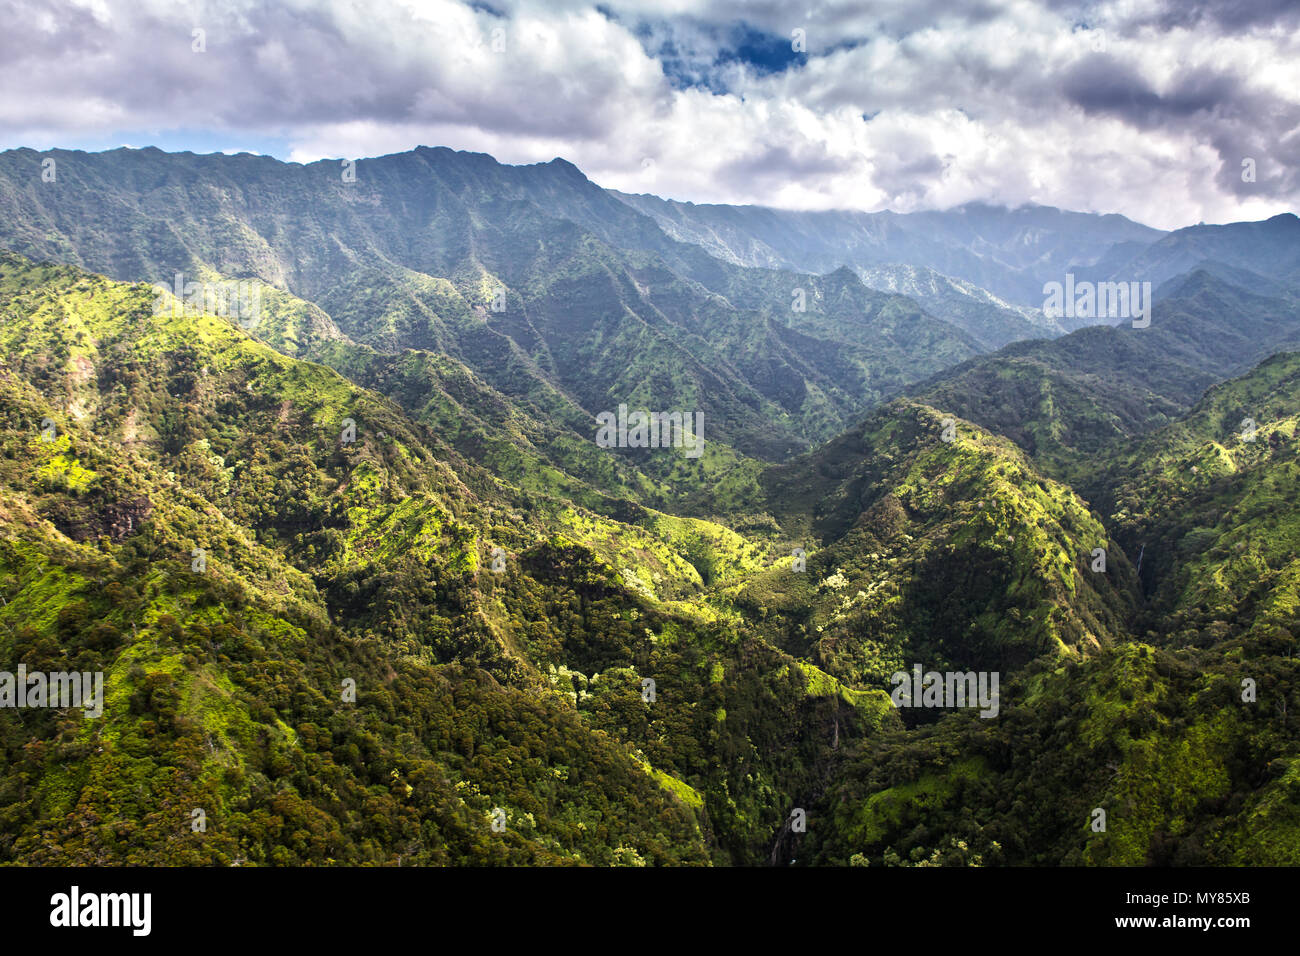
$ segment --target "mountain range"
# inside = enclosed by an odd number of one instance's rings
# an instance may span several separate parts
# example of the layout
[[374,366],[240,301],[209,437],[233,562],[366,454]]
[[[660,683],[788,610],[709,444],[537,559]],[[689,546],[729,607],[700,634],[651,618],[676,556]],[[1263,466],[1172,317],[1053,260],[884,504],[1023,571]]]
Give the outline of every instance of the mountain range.
[[[567,161],[508,167],[484,155],[425,148],[350,164],[141,150],[0,152],[0,649],[16,667],[105,673],[105,716],[0,708],[0,861],[48,864],[332,864],[861,865],[1298,863],[1300,748],[1293,717],[1300,577],[1295,500],[1300,351],[1300,223],[1295,216],[1161,232],[1115,215],[977,205],[924,213],[801,212],[685,203],[601,189]],[[1151,325],[1046,316],[1043,286],[1071,274],[1080,281],[1153,283]],[[913,669],[1000,674],[998,712],[895,707],[891,677]],[[596,416],[621,408],[702,416],[702,452],[599,445]],[[251,311],[182,299],[242,282]]]

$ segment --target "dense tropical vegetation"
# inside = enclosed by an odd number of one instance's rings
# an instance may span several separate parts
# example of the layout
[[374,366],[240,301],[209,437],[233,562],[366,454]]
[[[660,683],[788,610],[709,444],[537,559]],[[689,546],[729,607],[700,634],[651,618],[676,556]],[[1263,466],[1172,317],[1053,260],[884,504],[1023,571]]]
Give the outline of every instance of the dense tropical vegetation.
[[[1161,289],[1151,327],[1045,328],[1026,306],[932,279],[922,302],[865,285],[883,251],[813,274],[766,224],[601,191],[566,163],[504,168],[488,158],[429,149],[360,163],[358,183],[340,182],[336,166],[133,151],[59,154],[60,183],[41,184],[38,154],[20,149],[0,158],[0,359],[0,669],[104,672],[105,713],[0,707],[0,860],[7,863],[744,865],[1215,864],[1300,862],[1300,750],[1295,695],[1300,604],[1299,333],[1289,221],[1248,233],[1276,281],[1253,283],[1239,258],[1187,261],[1187,237],[1144,234],[1134,223],[1076,221],[1096,259],[1139,240]],[[597,446],[594,416],[619,406],[704,412],[704,453]],[[894,707],[891,675],[912,669],[1000,673],[999,712]],[[184,306],[153,288],[179,271],[199,281],[254,281],[262,300],[255,323]],[[997,272],[1005,296],[1023,286],[1027,264]]]

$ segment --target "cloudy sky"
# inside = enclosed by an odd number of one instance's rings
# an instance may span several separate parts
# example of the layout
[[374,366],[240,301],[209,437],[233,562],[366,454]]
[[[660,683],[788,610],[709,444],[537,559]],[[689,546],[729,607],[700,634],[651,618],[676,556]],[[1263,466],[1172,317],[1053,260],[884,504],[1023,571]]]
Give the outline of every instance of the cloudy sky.
[[294,161],[377,155],[427,145],[487,152],[510,164],[568,158],[600,185],[700,202],[753,203],[791,208],[942,209],[972,200],[1121,213],[1159,228],[1265,217],[1300,206],[1300,15],[1295,0],[1124,0],[1095,4],[1006,0],[904,0],[843,2],[493,0],[469,3],[411,0],[0,0],[0,148],[155,146],[200,152],[250,150]]

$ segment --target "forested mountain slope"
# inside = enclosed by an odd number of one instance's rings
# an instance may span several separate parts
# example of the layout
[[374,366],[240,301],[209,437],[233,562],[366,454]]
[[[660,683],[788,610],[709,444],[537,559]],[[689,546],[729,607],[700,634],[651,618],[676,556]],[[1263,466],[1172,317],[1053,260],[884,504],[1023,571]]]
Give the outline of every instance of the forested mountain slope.
[[[323,367],[276,354],[221,317],[154,312],[154,290],[6,256],[0,269],[4,416],[0,590],[5,657],[35,668],[104,670],[108,697],[102,722],[71,713],[3,711],[5,859],[33,862],[756,862],[793,801],[824,786],[832,736],[847,741],[895,718],[882,695],[856,694],[728,621],[704,590],[761,565],[763,549],[716,525],[641,510],[627,524],[504,483],[466,460],[390,402]],[[206,811],[207,831],[191,831],[192,809]],[[643,700],[642,677],[657,681],[655,700]],[[502,834],[490,826],[498,806],[509,822]]]

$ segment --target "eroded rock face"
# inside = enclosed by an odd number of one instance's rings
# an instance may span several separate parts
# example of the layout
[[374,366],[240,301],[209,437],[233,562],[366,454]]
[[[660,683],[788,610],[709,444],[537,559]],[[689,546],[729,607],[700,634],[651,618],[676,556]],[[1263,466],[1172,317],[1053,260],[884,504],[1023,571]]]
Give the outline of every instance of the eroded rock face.
[[153,510],[153,504],[147,496],[142,495],[136,498],[110,502],[88,504],[73,510],[45,515],[61,532],[76,541],[90,540],[105,536],[114,542],[118,542],[139,531]]
[[114,541],[119,541],[139,530],[152,511],[154,506],[148,497],[143,495],[131,500],[116,503],[105,510],[100,517],[104,520],[108,536]]

